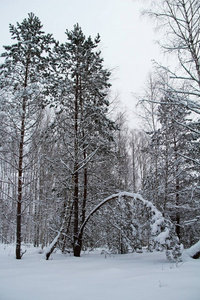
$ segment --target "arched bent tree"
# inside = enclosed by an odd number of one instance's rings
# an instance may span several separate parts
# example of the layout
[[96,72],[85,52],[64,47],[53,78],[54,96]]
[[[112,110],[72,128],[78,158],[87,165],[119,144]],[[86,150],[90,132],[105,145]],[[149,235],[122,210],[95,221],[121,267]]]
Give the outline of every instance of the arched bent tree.
[[[82,240],[85,228],[88,222],[93,215],[103,206],[107,203],[116,200],[127,200],[131,201],[131,206],[136,207],[137,205],[137,213],[142,212],[143,216],[143,220],[145,217],[147,221],[146,223],[149,228],[149,242],[154,249],[160,247],[167,250],[167,257],[170,258],[172,257],[176,258],[177,252],[176,250],[180,248],[179,244],[179,240],[175,232],[174,226],[171,221],[163,217],[162,213],[149,201],[143,199],[141,195],[133,193],[125,192],[119,192],[121,193],[114,194],[108,197],[101,202],[89,213],[84,222],[80,228],[78,235],[76,246],[76,253],[78,252],[80,257],[81,250]],[[53,241],[49,246],[46,251],[46,259],[48,260],[51,254],[55,248],[61,237],[64,233],[65,225],[65,221],[64,221],[57,235]]]

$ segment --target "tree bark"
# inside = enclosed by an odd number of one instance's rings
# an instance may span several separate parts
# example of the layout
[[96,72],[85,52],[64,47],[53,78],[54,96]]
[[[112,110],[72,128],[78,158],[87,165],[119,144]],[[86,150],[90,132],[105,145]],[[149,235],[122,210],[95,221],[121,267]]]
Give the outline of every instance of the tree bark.
[[73,244],[74,252],[74,256],[80,256],[76,250],[77,246],[76,247],[78,240],[78,231],[79,211],[79,182],[78,161],[78,104],[79,86],[78,88],[79,82],[79,76],[77,73],[76,78],[76,87],[75,102],[75,106],[74,125],[74,235],[73,240],[74,238]]
[[[175,136],[174,137],[174,144],[175,160],[176,164],[175,171],[175,199],[176,209],[178,209],[178,207],[180,204],[180,181],[178,176],[179,172],[178,154],[178,149],[177,142]],[[180,239],[180,213],[178,210],[176,213],[176,228],[175,226],[176,233],[179,239]]]
[[[19,151],[18,172],[18,186],[17,207],[17,213],[16,240],[16,259],[21,259],[22,256],[21,251],[21,215],[22,195],[23,183],[22,179],[23,171],[23,159],[24,145],[25,129],[26,109],[27,97],[28,96],[24,95],[22,105],[22,116],[21,120],[20,137]],[[30,53],[28,53],[26,64],[25,78],[24,81],[24,90],[26,89],[28,81],[28,72],[30,56]]]

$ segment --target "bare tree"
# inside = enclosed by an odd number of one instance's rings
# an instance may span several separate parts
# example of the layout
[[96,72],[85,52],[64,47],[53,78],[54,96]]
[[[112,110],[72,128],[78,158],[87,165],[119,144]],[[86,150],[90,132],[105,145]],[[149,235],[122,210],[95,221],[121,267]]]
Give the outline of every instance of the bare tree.
[[[174,86],[170,85],[164,91],[170,90],[177,93],[179,96],[177,103],[188,107],[195,113],[200,114],[200,108],[199,100],[200,90],[200,30],[199,32],[200,24],[200,4],[198,0],[163,0],[161,1],[153,2],[150,10],[144,11],[158,21],[158,26],[160,26],[165,34],[165,40],[160,42],[163,49],[169,53],[175,54],[172,58],[178,61],[179,68],[174,72],[172,68],[161,66],[163,70],[167,71],[169,73],[170,77],[176,80],[176,84]],[[184,95],[184,97],[180,96]]]

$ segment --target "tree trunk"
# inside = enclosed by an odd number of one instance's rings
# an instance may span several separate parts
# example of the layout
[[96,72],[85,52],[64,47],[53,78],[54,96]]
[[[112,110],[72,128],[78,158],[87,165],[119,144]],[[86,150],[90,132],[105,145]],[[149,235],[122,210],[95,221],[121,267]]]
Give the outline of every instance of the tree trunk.
[[53,241],[52,242],[47,249],[45,254],[46,258],[46,260],[48,260],[50,256],[56,247],[57,244],[62,234],[62,229],[57,235]]
[[[22,195],[22,189],[23,181],[22,183],[23,166],[23,162],[24,142],[25,132],[25,128],[26,108],[27,98],[26,94],[23,98],[22,107],[22,116],[21,120],[20,137],[19,151],[18,172],[18,186],[17,207],[17,216],[16,237],[16,259],[21,259],[22,256],[21,251],[21,215]],[[24,85],[24,89],[26,89],[28,80],[28,76],[29,58],[29,54],[30,56],[29,52],[27,58],[25,76]]]
[[169,173],[169,150],[168,137],[169,136],[165,135],[165,145],[166,149],[164,150],[166,150],[165,157],[165,172],[164,177],[165,175],[164,180],[164,195],[163,212],[163,216],[165,216],[166,212],[166,206],[168,202],[168,189]]
[[22,194],[22,174],[23,154],[24,143],[25,125],[25,104],[26,100],[24,98],[23,103],[23,113],[22,118],[21,129],[20,134],[21,132],[19,151],[19,156],[18,175],[18,189],[17,208],[17,224],[16,241],[17,239],[16,246],[16,259],[21,259],[21,214]]
[[178,237],[180,240],[180,213],[178,208],[180,204],[180,183],[178,175],[179,173],[178,153],[177,142],[175,136],[174,137],[174,144],[175,160],[176,164],[175,171],[175,194],[176,200],[175,198],[176,209],[178,209],[178,211],[176,213],[176,225],[175,230]]
[[78,114],[78,92],[79,78],[77,73],[76,78],[76,86],[75,105],[74,125],[74,235],[73,239],[74,256],[79,256],[81,255],[77,255],[76,247],[78,240],[78,231],[79,211],[79,177],[78,166],[79,168],[78,161]]
[[81,250],[81,246],[79,242],[80,242],[77,238],[76,244],[74,246],[74,256],[76,257],[80,257]]

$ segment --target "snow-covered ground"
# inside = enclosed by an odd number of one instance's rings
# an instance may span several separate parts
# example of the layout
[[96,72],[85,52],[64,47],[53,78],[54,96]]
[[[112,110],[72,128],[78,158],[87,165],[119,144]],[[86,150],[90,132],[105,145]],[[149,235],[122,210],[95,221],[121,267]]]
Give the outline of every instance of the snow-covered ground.
[[16,260],[14,254],[14,246],[10,246],[0,245],[0,300],[59,300],[61,299],[70,300],[153,300],[161,299],[163,300],[200,300],[200,259],[194,260],[189,258],[184,262],[176,264],[166,260],[165,253],[156,252],[150,253],[133,253],[125,255],[105,255],[98,252],[83,253],[79,259],[69,255],[63,255],[58,252],[53,254],[49,261],[45,261],[44,254],[39,254],[39,250],[29,247],[21,260]]

